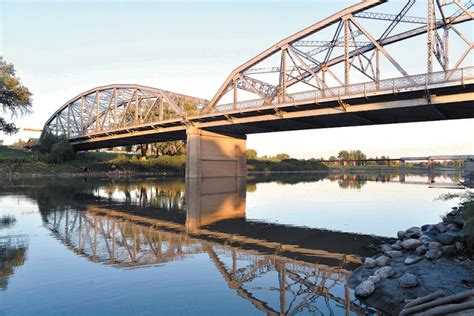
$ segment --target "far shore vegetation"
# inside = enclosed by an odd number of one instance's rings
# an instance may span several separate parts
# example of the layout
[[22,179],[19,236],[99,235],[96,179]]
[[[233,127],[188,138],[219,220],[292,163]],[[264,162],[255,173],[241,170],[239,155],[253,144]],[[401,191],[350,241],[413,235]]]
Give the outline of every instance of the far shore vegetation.
[[[184,175],[186,158],[185,145],[184,141],[179,141],[145,144],[105,149],[98,151],[94,151],[75,153],[72,147],[66,138],[45,133],[39,143],[38,140],[20,141],[10,146],[0,146],[0,174],[65,174],[114,172],[119,174],[124,172],[133,173],[149,173],[167,175]],[[246,153],[249,172],[306,172],[367,170],[372,171],[397,170],[401,167],[397,161],[390,160],[387,156],[376,157],[374,161],[359,150],[341,150],[337,156],[332,156],[328,159],[296,159],[285,153],[281,153],[274,156],[259,156],[255,150],[249,148]],[[435,164],[435,168],[458,169],[462,167],[462,162],[454,161],[443,161]],[[406,163],[405,168],[415,170],[429,168],[425,162],[418,163]]]

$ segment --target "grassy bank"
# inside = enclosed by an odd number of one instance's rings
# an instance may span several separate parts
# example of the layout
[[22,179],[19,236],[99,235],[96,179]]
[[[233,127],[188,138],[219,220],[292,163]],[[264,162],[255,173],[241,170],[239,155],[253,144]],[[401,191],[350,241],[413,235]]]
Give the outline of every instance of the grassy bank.
[[[151,156],[144,159],[139,159],[137,155],[131,154],[121,154],[102,152],[88,152],[76,154],[74,159],[63,162],[55,162],[50,159],[46,159],[39,153],[20,149],[16,149],[5,146],[0,146],[0,175],[21,175],[62,174],[103,173],[116,172],[145,173],[179,175],[184,175],[185,171],[185,163],[186,159],[185,155],[175,156],[161,156],[157,157]],[[329,169],[317,160],[277,159],[249,159],[247,167],[250,172],[273,172],[318,171],[326,171]]]
[[169,156],[151,157],[141,161],[136,155],[119,154],[100,152],[94,152],[78,153],[74,159],[64,162],[56,163],[45,160],[42,155],[29,151],[0,146],[0,174],[21,174],[25,175],[30,174],[64,174],[93,173],[121,172],[152,173],[161,174],[163,173],[177,175],[184,174],[185,166],[185,156]]

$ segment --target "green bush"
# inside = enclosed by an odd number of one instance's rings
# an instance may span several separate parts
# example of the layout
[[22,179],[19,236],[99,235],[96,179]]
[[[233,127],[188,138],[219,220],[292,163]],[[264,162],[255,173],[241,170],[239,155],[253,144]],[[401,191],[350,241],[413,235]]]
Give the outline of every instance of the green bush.
[[72,147],[68,141],[67,139],[62,139],[52,145],[51,150],[51,151],[48,156],[48,161],[55,163],[60,163],[72,160],[75,158],[75,153]]
[[[41,137],[39,144],[35,148],[36,153],[35,157],[39,160],[43,160],[50,163],[60,163],[72,160],[76,157],[75,152],[72,146],[64,135],[57,136],[47,132]],[[36,154],[38,153],[41,155]]]

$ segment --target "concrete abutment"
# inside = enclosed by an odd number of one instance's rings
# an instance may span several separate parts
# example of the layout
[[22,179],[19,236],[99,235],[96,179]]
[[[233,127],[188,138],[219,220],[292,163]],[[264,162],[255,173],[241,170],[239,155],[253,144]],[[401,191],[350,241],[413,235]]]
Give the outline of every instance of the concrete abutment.
[[226,177],[245,177],[247,174],[246,157],[246,135],[222,134],[208,131],[194,127],[187,127],[186,162],[186,178],[203,178]]

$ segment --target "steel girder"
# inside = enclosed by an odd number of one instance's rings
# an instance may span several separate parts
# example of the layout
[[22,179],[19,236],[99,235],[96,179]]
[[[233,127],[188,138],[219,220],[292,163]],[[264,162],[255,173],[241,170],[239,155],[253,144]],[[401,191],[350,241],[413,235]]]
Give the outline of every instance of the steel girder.
[[158,123],[177,118],[185,118],[189,115],[194,115],[210,101],[163,90],[139,85],[115,84],[91,89],[80,94],[68,101],[48,119],[43,129],[43,136],[46,131],[56,135],[63,135],[70,139],[84,136],[103,131],[109,131],[120,128],[132,127],[144,123]]
[[[339,87],[348,90],[349,85],[361,83],[352,73],[357,73],[359,78],[366,78],[378,85],[382,77],[389,78],[380,70],[380,59],[385,58],[408,81],[413,80],[403,65],[402,57],[390,54],[386,47],[417,36],[426,35],[427,39],[419,42],[427,44],[421,46],[416,50],[427,49],[427,75],[433,74],[433,56],[438,61],[448,80],[453,73],[460,68],[473,48],[473,41],[456,28],[457,24],[473,21],[472,0],[427,0],[425,17],[417,17],[408,15],[416,0],[407,0],[397,13],[377,13],[369,10],[377,6],[384,7],[385,0],[366,0],[343,10],[309,27],[286,38],[235,69],[228,77],[207,106],[199,114],[210,114],[217,110],[218,105],[226,94],[234,90],[232,108],[240,108],[237,90],[242,90],[253,93],[257,97],[264,100],[264,104],[271,104],[291,102],[286,89],[301,84],[308,89],[322,90]],[[455,33],[468,47],[452,65],[449,64],[449,33]],[[272,74],[278,74],[279,79],[277,84],[267,78]],[[370,25],[363,24],[361,20],[372,20]],[[342,64],[342,70],[337,67]],[[441,36],[439,30],[444,31]]]

